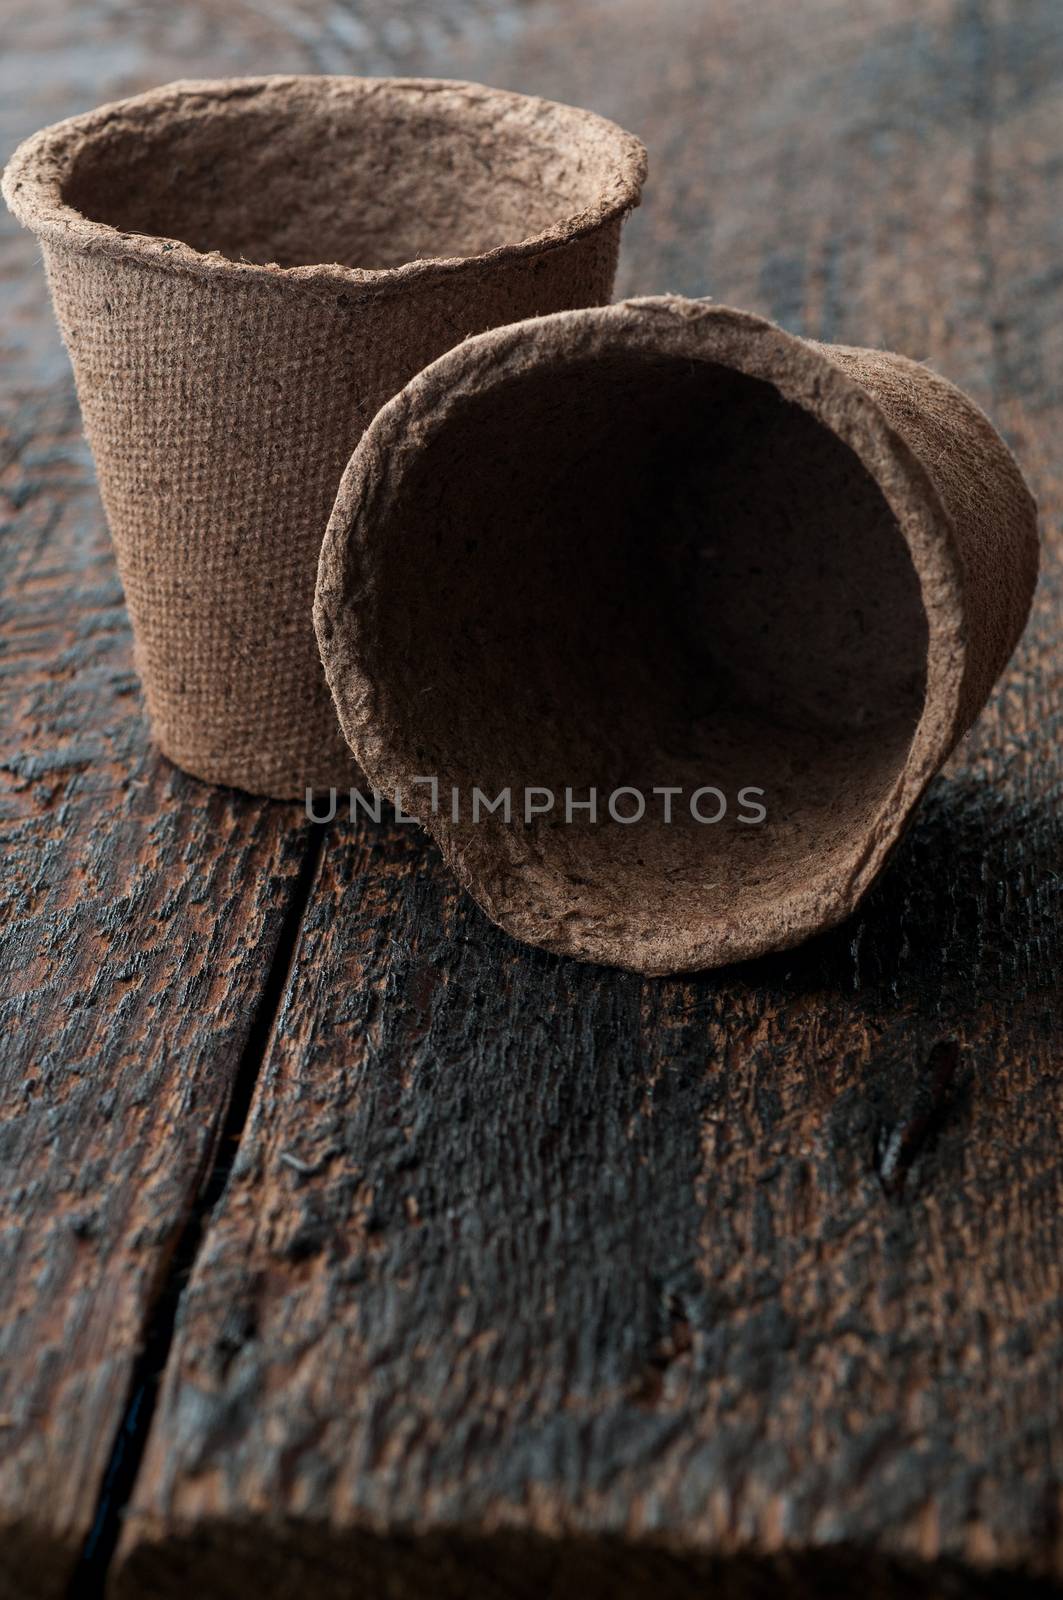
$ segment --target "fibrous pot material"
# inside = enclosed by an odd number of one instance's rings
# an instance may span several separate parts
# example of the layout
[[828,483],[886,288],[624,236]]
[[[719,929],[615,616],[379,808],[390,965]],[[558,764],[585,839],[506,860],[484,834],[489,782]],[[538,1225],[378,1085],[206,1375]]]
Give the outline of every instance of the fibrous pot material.
[[[793,944],[849,915],[882,867],[930,780],[975,717],[1018,639],[1027,615],[1037,569],[1036,508],[1011,454],[974,403],[934,372],[899,355],[808,343],[751,314],[669,296],[551,316],[474,338],[420,373],[375,419],[346,470],[322,550],[315,615],[324,662],[346,736],[369,777],[425,823],[473,896],[504,929],[548,949],[655,973],[711,966]],[[510,790],[512,816],[471,807],[474,788],[491,800]],[[597,819],[563,799],[586,800],[592,786],[600,797]],[[615,821],[605,802],[626,788],[617,812],[640,821]],[[659,790],[673,789],[669,822]]]
[[202,777],[281,797],[356,778],[323,677],[312,625],[312,597],[321,537],[345,463],[374,411],[419,369],[466,336],[503,322],[610,299],[622,219],[639,198],[645,155],[637,139],[589,112],[469,84],[419,80],[278,77],[175,84],[47,128],[19,148],[3,176],[7,204],[41,240],[58,321],[68,346],[133,625],[138,659],[155,736],[173,761]]

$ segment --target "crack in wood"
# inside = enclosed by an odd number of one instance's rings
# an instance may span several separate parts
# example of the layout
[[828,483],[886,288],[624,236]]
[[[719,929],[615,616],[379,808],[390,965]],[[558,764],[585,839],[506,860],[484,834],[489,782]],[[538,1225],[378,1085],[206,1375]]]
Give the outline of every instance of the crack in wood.
[[667,1330],[655,1346],[638,1380],[632,1389],[631,1396],[635,1403],[651,1407],[659,1403],[663,1395],[666,1376],[672,1367],[691,1352],[693,1345],[693,1327],[684,1298],[678,1292],[667,1295],[664,1307],[667,1320]]
[[938,1041],[930,1052],[906,1113],[895,1123],[880,1128],[876,1143],[875,1165],[884,1192],[891,1197],[902,1197],[908,1175],[917,1157],[938,1132],[954,1099],[952,1091],[960,1058],[960,1048],[956,1040]]
[[295,879],[262,993],[243,1051],[225,1116],[208,1165],[206,1178],[177,1233],[146,1323],[144,1342],[132,1372],[127,1403],[118,1428],[103,1481],[96,1512],[68,1590],[68,1600],[103,1600],[110,1566],[148,1438],[159,1387],[168,1360],[181,1303],[212,1214],[226,1188],[253,1101],[256,1084],[282,1009],[307,907],[323,851],[328,827],[314,827]]

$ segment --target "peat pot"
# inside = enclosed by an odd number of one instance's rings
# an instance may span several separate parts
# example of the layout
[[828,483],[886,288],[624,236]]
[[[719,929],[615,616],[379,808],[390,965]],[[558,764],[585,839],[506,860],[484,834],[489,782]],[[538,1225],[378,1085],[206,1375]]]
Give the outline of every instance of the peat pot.
[[354,773],[323,676],[311,618],[320,541],[345,463],[374,411],[425,365],[467,336],[504,322],[610,299],[622,219],[639,200],[645,154],[637,139],[592,113],[475,85],[427,80],[274,77],[174,84],[49,127],[18,148],[3,178],[10,209],[41,241],[56,313],[69,352],[134,630],[137,658],[155,736],[168,757],[197,776],[269,795],[301,798],[306,786],[350,782]]
[[929,782],[984,703],[1025,625],[1037,568],[1036,508],[1010,452],[973,402],[929,369],[899,355],[811,343],[741,311],[669,296],[563,313],[486,333],[445,354],[386,405],[364,436],[345,473],[322,550],[315,615],[325,667],[348,742],[371,781],[426,824],[470,893],[503,929],[544,948],[652,973],[701,968],[792,945],[848,916],[881,870]]

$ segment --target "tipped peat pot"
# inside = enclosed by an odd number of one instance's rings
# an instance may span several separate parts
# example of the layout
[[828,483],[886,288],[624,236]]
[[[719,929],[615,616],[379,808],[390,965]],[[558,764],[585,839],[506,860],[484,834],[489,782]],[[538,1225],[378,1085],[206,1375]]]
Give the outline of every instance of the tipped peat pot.
[[[846,918],[879,873],[929,782],[983,705],[1026,621],[1037,569],[1036,509],[1012,456],[976,405],[941,377],[900,355],[810,343],[746,313],[669,296],[558,314],[486,333],[445,354],[384,406],[345,471],[322,551],[315,615],[322,654],[345,734],[367,775],[427,825],[468,890],[502,928],[540,947],[652,973],[697,969],[789,946]],[[509,789],[512,808],[472,812],[475,789],[491,802]]]
[[117,553],[154,733],[167,756],[196,775],[268,795],[302,797],[306,786],[349,783],[357,777],[325,684],[313,631],[312,602],[321,536],[349,453],[378,407],[420,369],[466,336],[501,323],[610,299],[622,219],[639,200],[645,157],[639,141],[593,113],[474,85],[426,80],[277,77],[175,84],[49,127],[18,148],[2,186],[11,211],[41,240],[57,317],[73,362],[82,412]]

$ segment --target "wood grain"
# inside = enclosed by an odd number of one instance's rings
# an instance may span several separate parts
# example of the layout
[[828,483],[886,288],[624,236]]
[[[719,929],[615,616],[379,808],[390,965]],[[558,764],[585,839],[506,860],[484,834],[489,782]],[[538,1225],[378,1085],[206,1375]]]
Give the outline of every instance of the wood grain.
[[[54,331],[36,247],[5,215],[0,254],[4,357],[0,466],[2,649],[0,741],[0,1371],[0,1597],[16,1600],[63,1594],[96,1518],[130,1405],[143,1411],[154,1380],[150,1329],[165,1299],[168,1271],[194,1237],[245,1056],[260,1059],[270,969],[312,840],[298,812],[196,785],[155,756],[147,740],[123,603],[64,356]],[[23,132],[36,94],[42,121],[73,107],[58,102],[75,56],[68,8],[35,6],[5,20],[2,129],[7,148]],[[36,91],[27,57],[47,42],[57,79]]]
[[225,1111],[308,837],[295,808],[269,807],[193,784],[153,755],[146,744],[119,590],[68,390],[19,409],[2,487],[14,512],[3,547],[6,601],[0,830],[5,861],[0,962],[0,1353],[0,1595],[53,1594],[88,1532],[145,1328],[181,1230],[209,1172]]
[[894,346],[934,364],[987,405],[1014,442],[1043,502],[1046,568],[1032,625],[993,703],[942,779],[885,879],[853,923],[793,954],[688,982],[648,982],[523,951],[488,926],[408,829],[335,826],[328,841],[239,1157],[183,1299],[174,1349],[121,1545],[116,1595],[318,1595],[536,1595],[723,1592],[1032,1593],[1063,1577],[1060,899],[1061,332],[1063,235],[1058,204],[1063,23],[1051,0],[815,0],[644,6],[514,9],[511,37],[465,32],[434,46],[433,68],[588,103],[641,132],[651,148],[651,188],[629,235],[622,288],[701,292],[767,312],[813,337]]

